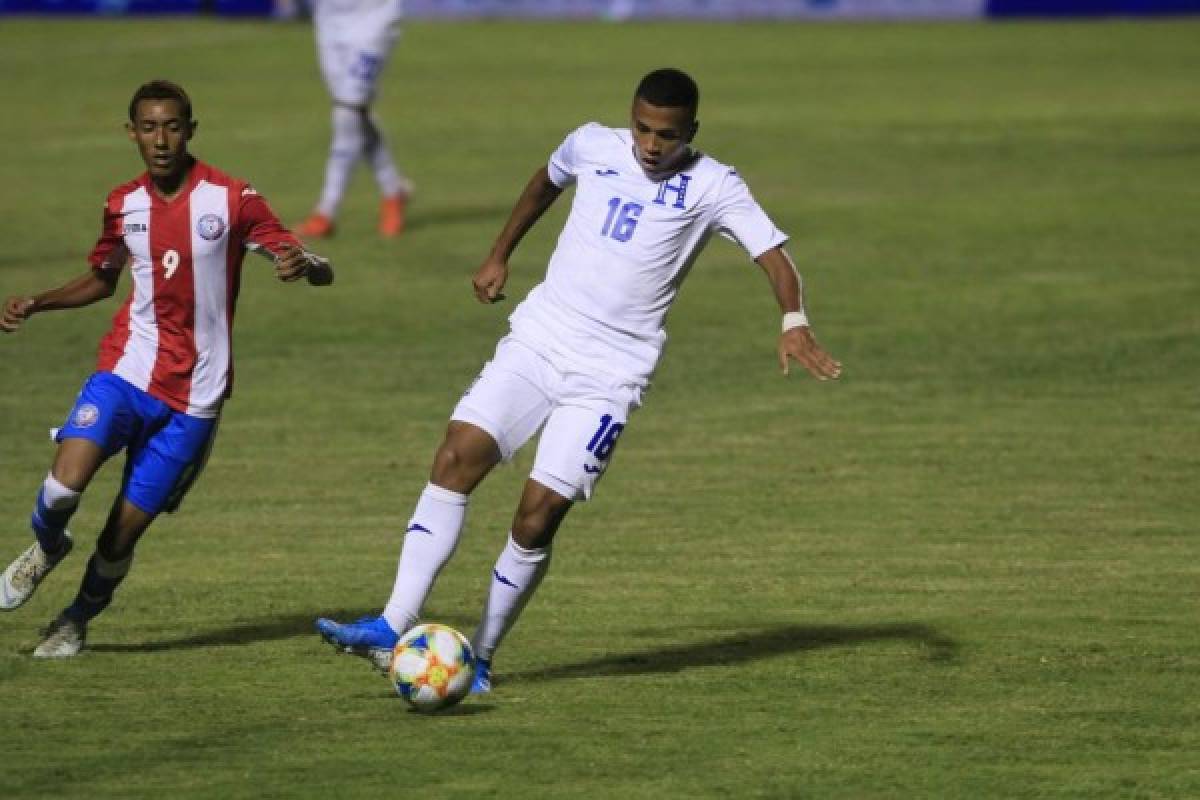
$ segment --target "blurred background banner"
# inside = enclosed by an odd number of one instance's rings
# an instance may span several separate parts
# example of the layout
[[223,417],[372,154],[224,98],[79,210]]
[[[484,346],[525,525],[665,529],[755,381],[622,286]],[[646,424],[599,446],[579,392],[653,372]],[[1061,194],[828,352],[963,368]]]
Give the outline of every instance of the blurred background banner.
[[276,14],[276,3],[272,0],[0,0],[0,14],[86,15],[165,14],[187,14],[210,13],[237,16],[270,16]]
[[[406,17],[419,19],[537,18],[630,20],[643,19],[748,20],[757,19],[947,19],[992,16],[1144,16],[1200,13],[1200,0],[406,0]],[[230,16],[294,16],[307,11],[304,0],[0,0],[0,14],[64,14],[68,15],[179,14],[205,13]]]
[[966,17],[982,15],[986,0],[406,0],[406,13],[416,17],[527,17],[637,19],[702,19],[725,20],[748,19],[791,19],[841,17],[872,17],[877,18]]

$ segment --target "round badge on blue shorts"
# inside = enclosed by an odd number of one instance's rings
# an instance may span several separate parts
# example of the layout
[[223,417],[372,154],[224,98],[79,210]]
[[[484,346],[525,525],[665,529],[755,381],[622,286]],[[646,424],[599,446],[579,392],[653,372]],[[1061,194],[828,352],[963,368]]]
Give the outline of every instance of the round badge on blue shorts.
[[92,427],[98,420],[100,415],[98,407],[91,403],[84,403],[77,407],[73,416],[72,425],[78,428],[84,429]]

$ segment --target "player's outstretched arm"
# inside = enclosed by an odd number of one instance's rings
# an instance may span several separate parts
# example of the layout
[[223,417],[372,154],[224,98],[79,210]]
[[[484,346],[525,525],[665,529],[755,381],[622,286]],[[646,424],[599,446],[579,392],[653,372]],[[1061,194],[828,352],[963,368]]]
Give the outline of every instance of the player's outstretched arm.
[[272,261],[276,277],[283,282],[294,282],[303,277],[313,286],[325,286],[333,283],[334,275],[332,266],[328,260],[305,249],[297,239],[280,221],[265,199],[252,187],[246,185],[241,189],[238,210],[239,226],[243,244],[249,251],[256,252]]
[[784,375],[788,375],[790,360],[795,360],[819,380],[837,379],[841,374],[841,364],[830,356],[815,340],[803,309],[803,301],[800,278],[790,257],[782,247],[775,247],[758,257],[756,261],[762,267],[768,278],[784,316],[783,329],[778,344],[779,364]]
[[15,332],[25,320],[34,314],[46,311],[68,309],[82,307],[111,296],[115,291],[118,275],[116,270],[90,270],[86,274],[60,287],[33,296],[13,296],[6,300],[0,320],[0,331],[7,333]]
[[517,201],[506,224],[496,239],[490,252],[473,277],[473,289],[478,300],[485,304],[499,302],[505,298],[502,291],[508,276],[508,260],[523,237],[561,194],[562,189],[550,180],[547,168],[543,165],[529,180]]

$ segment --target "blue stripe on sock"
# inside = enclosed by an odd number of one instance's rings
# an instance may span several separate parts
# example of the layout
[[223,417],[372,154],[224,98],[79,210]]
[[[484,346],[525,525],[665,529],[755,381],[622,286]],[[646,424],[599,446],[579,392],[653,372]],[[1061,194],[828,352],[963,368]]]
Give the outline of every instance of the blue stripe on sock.
[[35,509],[31,518],[31,526],[44,552],[53,555],[61,550],[65,542],[63,534],[67,523],[77,507],[61,510],[53,510],[47,507],[44,500],[44,488],[38,494]]

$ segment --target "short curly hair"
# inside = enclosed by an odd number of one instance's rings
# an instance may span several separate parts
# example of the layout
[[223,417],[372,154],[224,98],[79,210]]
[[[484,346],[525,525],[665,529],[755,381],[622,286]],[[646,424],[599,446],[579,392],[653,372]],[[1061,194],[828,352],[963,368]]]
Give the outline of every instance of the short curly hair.
[[698,109],[699,93],[697,83],[686,73],[676,68],[665,68],[652,71],[643,77],[635,93],[635,98],[641,98],[652,105],[660,107],[687,108],[694,117]]
[[137,105],[143,100],[152,99],[173,99],[179,102],[184,116],[190,123],[192,116],[192,107],[190,98],[184,89],[176,83],[161,79],[156,79],[143,84],[135,91],[129,105],[128,114],[130,122],[136,122]]

